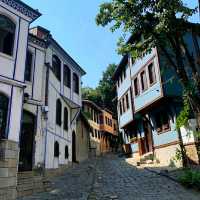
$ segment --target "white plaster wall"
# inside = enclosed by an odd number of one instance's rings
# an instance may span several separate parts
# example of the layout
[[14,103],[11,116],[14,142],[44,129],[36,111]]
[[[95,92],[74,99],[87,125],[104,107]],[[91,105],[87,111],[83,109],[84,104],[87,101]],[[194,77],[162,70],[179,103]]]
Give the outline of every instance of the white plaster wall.
[[29,23],[26,21],[21,19],[20,22],[19,42],[18,47],[16,63],[16,67],[15,78],[17,80],[24,81],[25,62],[26,60],[27,43],[28,33]]
[[13,87],[13,94],[11,99],[9,100],[11,101],[10,108],[11,109],[10,116],[10,126],[8,128],[9,132],[8,133],[8,139],[18,142],[19,141],[19,137],[21,125],[21,118],[22,108],[23,94],[23,90],[15,87]]
[[118,99],[120,99],[127,91],[131,86],[130,72],[130,68],[128,67],[127,66],[126,73],[126,78],[122,80],[124,81],[121,83],[120,81],[120,85],[119,88],[117,84],[117,91]]
[[42,81],[43,81],[42,79],[43,75],[42,75],[44,64],[45,56],[44,52],[41,51],[37,49],[36,51],[36,55],[35,68],[34,80],[34,84],[33,91],[34,89],[33,98],[34,99],[41,101],[42,99]]
[[[24,73],[26,56],[27,42],[29,23],[32,20],[12,8],[1,2],[0,3],[0,13],[10,18],[16,25],[14,45],[13,51],[13,55],[9,56],[2,53],[0,53],[0,68],[1,66],[0,74],[8,78],[23,82],[24,80]],[[19,137],[21,125],[21,120],[23,93],[23,89],[21,88],[4,84],[0,84],[0,91],[2,91],[10,97],[9,102],[8,118],[9,118],[7,125],[8,133],[8,139],[18,142],[19,141]]]
[[[11,78],[13,77],[14,65],[16,56],[16,52],[18,40],[19,24],[19,16],[16,15],[3,8],[1,5],[3,4],[0,1],[0,14],[4,15],[11,19],[15,24],[16,25],[15,36],[13,52],[13,56],[6,55],[2,53],[0,53],[0,65],[1,67],[0,74],[8,77]],[[4,4],[3,5],[4,7]],[[26,41],[26,38],[25,39]]]

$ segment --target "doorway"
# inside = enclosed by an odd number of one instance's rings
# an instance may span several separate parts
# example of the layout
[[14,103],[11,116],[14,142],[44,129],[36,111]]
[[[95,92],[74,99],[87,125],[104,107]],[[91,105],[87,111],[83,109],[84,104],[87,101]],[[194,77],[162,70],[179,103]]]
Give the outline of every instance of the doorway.
[[22,172],[27,171],[31,171],[33,166],[33,153],[34,141],[35,123],[35,116],[32,114],[26,111],[24,111],[23,114],[22,124],[20,141],[20,145],[19,164],[19,171]]
[[144,120],[146,121],[143,121],[144,135],[144,136],[140,138],[139,143],[140,156],[141,155],[143,155],[153,151],[153,140],[151,128],[148,122],[149,121]]
[[74,130],[72,133],[72,162],[76,162],[76,134]]

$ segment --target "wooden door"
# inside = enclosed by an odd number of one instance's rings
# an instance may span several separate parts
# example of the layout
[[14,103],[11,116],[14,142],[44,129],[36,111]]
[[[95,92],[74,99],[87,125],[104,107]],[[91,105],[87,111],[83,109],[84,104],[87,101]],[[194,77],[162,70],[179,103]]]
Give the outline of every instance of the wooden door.
[[33,155],[34,139],[35,121],[35,116],[27,112],[24,112],[23,115],[22,127],[21,132],[20,142],[20,146],[19,165],[19,171],[30,171],[32,170],[33,160]]

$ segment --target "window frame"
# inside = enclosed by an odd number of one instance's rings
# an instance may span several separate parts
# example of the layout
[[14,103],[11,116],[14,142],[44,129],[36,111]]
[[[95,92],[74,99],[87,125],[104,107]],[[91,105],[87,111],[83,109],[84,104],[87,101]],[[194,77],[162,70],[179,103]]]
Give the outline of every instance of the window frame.
[[[7,29],[7,31],[7,35],[8,33],[12,34],[12,41],[9,41],[12,43],[10,47],[10,51],[9,53],[5,52],[4,46],[8,41],[6,42],[4,37],[4,41],[2,38],[2,51],[0,47],[0,54],[13,58],[14,56],[15,47],[16,35],[17,26],[13,19],[12,19],[8,16],[2,13],[0,13],[0,17],[5,18],[10,24],[10,25],[14,26],[12,27],[13,29],[14,30],[9,32]],[[6,30],[2,29],[0,29],[0,30],[5,31],[6,31]]]
[[[133,81],[134,87],[134,93],[135,97],[139,96],[140,94],[139,81],[138,77],[136,76]],[[137,92],[136,93],[136,91],[137,91]]]
[[59,143],[60,142],[56,141],[54,143],[54,158],[59,158],[60,152],[60,148]]
[[[143,70],[140,74],[141,88],[142,92],[146,91],[148,88],[147,77],[146,70]],[[143,78],[144,76],[145,80]]]
[[129,95],[129,94],[128,92],[125,96],[126,102],[126,110],[129,110],[130,108]]
[[[33,68],[34,54],[31,50],[28,49],[27,51],[26,58],[25,70],[24,75],[24,80],[27,82],[32,82],[33,76]],[[29,68],[27,68],[28,60],[28,56],[29,52],[31,56],[31,63],[28,64],[30,64]],[[29,69],[30,70],[30,74],[29,77],[30,75],[29,79],[26,79],[26,70]]]
[[65,159],[69,159],[69,148],[67,144],[65,147]]
[[[62,122],[62,103],[60,99],[57,99],[56,102],[56,125],[60,126],[61,128]],[[61,107],[58,107],[59,106]]]
[[66,87],[71,88],[71,70],[69,66],[65,64],[63,66],[63,83]]
[[[157,82],[156,77],[155,65],[154,62],[152,62],[147,66],[149,81],[149,85],[151,86],[155,84]],[[151,65],[153,69],[151,70],[153,71],[150,71],[150,67]],[[151,83],[151,78],[150,74],[151,74],[153,79]]]
[[[0,129],[0,139],[4,138],[6,137],[7,125],[8,112],[9,106],[9,102],[10,100],[8,96],[1,92],[0,93],[0,100],[2,97],[5,101],[4,103],[6,104],[4,105],[2,100],[0,103],[0,111],[1,111],[0,113],[2,116],[1,126],[2,130]],[[1,107],[2,105],[2,109]]]
[[78,75],[74,72],[73,75],[73,92],[77,94],[78,96],[80,93],[80,79]]
[[68,128],[69,122],[69,115],[68,108],[66,107],[64,107],[64,124],[63,129],[66,131],[68,131],[69,127]]
[[[55,54],[53,54],[52,57],[52,70],[54,74],[58,81],[61,81],[61,74],[62,62],[60,58]],[[54,58],[56,61],[57,62],[54,62]]]
[[[162,110],[162,111],[155,113],[154,117],[156,128],[156,132],[157,130],[158,135],[169,131],[171,130],[170,119],[169,115],[167,115],[169,114],[165,112],[167,111]],[[158,126],[157,119],[159,119],[160,126]],[[160,114],[162,113],[166,113],[164,115]],[[164,117],[166,117],[168,118],[164,120]],[[168,123],[164,123],[165,120]]]

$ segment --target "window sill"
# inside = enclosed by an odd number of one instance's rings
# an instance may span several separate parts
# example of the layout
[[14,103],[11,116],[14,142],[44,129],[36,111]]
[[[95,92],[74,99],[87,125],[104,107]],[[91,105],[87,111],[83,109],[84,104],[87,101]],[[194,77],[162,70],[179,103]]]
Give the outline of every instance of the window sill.
[[0,51],[0,56],[10,60],[13,61],[14,61],[14,57],[3,53],[1,52]]
[[25,83],[28,85],[32,85],[32,82],[30,81],[26,81],[25,79]]

